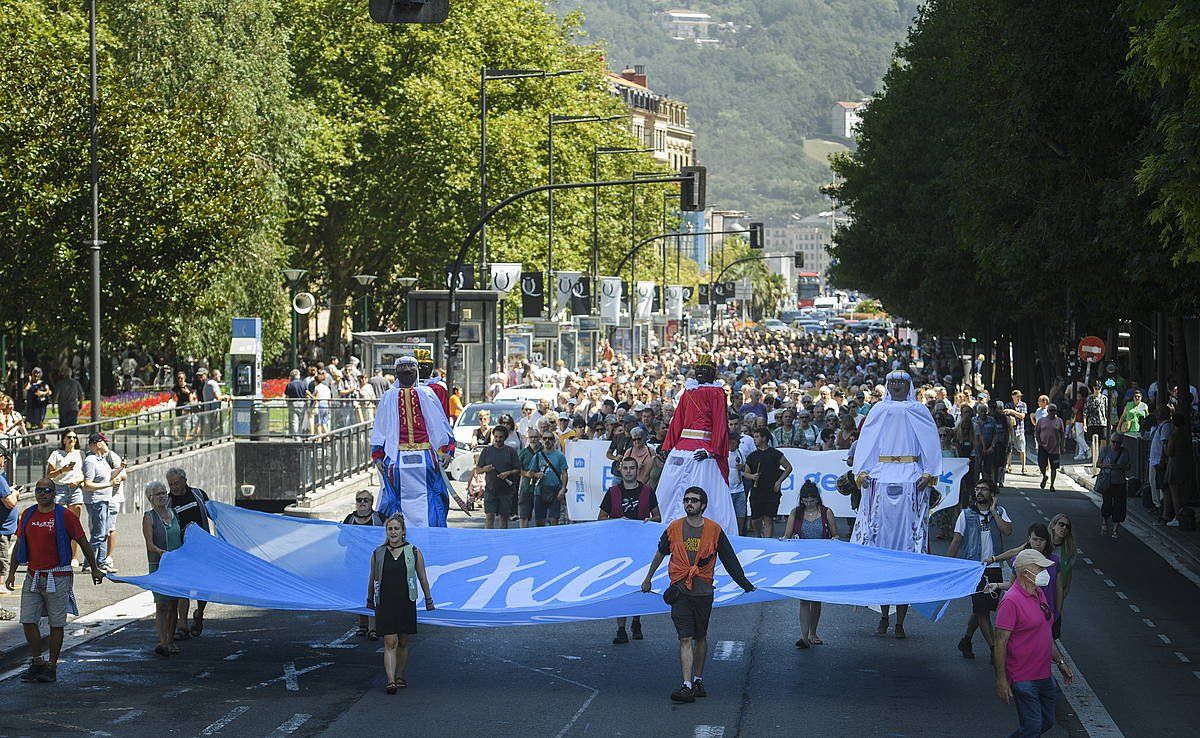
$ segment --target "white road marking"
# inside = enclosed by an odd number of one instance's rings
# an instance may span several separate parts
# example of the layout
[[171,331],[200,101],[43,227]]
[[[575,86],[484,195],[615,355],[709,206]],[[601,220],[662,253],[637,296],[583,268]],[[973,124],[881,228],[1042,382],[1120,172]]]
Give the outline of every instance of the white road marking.
[[234,720],[251,709],[249,705],[239,705],[233,709],[227,714],[211,724],[201,731],[200,735],[205,736],[213,735],[218,733]]
[[1154,622],[1149,619],[1148,619],[1143,618],[1143,622],[1147,627],[1152,628],[1156,628],[1156,626]]
[[1123,600],[1128,600],[1128,597],[1124,593],[1120,591],[1116,591],[1115,593],[1117,597]]
[[1200,671],[1193,671],[1193,675],[1197,678],[1200,679]]
[[1065,685],[1060,683],[1060,687],[1090,738],[1123,738],[1123,734],[1075,664],[1065,647],[1059,642],[1059,651],[1075,677],[1073,684]]
[[712,725],[696,725],[694,731],[694,738],[721,738],[725,733],[725,727]]
[[1158,637],[1164,644],[1169,645],[1172,643],[1169,637],[1163,634],[1158,634]]
[[600,693],[600,689],[559,675],[544,671],[507,659],[497,659],[504,663],[577,686],[583,689],[591,691],[591,693],[576,712],[556,735],[555,738],[563,738]]
[[1190,659],[1182,653],[1177,651],[1174,655],[1183,663],[1190,663]]
[[1137,613],[1141,613],[1141,609],[1137,605],[1132,604],[1128,605],[1132,612]]
[[136,709],[131,709],[111,721],[112,724],[120,724],[134,720],[144,714],[144,710]]
[[177,687],[169,690],[163,694],[163,699],[171,699],[192,691],[190,687]]
[[1101,577],[1105,576],[1103,572],[1098,568],[1094,568],[1093,570],[1096,575]]
[[275,682],[283,682],[288,691],[299,691],[298,680],[299,676],[316,670],[324,667],[332,665],[333,662],[322,662],[297,670],[294,661],[289,661],[284,664],[283,669],[283,675],[246,688],[248,690],[265,687]]
[[226,656],[223,660],[230,661],[234,661],[236,660],[245,654],[245,651],[239,650]]
[[1115,583],[1110,579],[1105,579],[1104,582],[1107,586],[1111,588],[1115,588]]
[[[73,628],[65,638],[61,653],[65,653],[89,641],[117,630],[144,617],[155,614],[155,606],[152,592],[144,591],[123,600],[71,621]],[[0,674],[0,683],[22,673],[27,667],[21,666]],[[104,652],[106,659],[112,658],[109,652]],[[148,660],[154,656],[144,656]]]
[[349,629],[346,633],[334,640],[328,643],[313,643],[309,644],[311,648],[318,649],[351,649],[355,648],[357,644],[347,642],[357,634],[357,627]]
[[197,675],[197,678],[201,679],[210,677],[211,675],[211,671],[205,670],[207,671],[202,672]]
[[1093,565],[1093,560],[1089,558],[1084,557],[1083,560],[1088,566]]
[[286,735],[291,734],[312,717],[308,714],[299,713],[294,715],[288,720],[275,729],[273,735]]
[[713,661],[735,661],[740,660],[744,652],[745,646],[744,642],[740,641],[718,641],[715,645],[712,657]]

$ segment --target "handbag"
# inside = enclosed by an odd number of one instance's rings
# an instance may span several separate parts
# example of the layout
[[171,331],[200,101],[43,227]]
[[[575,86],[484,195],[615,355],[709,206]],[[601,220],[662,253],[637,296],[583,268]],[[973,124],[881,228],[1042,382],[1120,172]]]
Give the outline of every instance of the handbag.
[[1094,481],[1093,490],[1096,494],[1104,495],[1112,485],[1111,474],[1107,469],[1101,471]]
[[662,597],[665,604],[670,605],[674,604],[682,594],[679,587],[676,583],[672,583],[663,590]]

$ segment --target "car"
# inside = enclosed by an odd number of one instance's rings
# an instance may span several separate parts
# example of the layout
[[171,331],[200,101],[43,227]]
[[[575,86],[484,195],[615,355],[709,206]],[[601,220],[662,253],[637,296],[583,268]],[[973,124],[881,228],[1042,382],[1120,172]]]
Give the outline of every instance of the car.
[[789,310],[781,312],[778,316],[779,320],[784,323],[790,325],[797,320],[805,317],[805,314],[803,310]]
[[544,399],[552,405],[557,404],[558,396],[558,390],[539,387],[511,387],[500,390],[493,399],[493,401],[511,401],[522,402],[529,400],[537,403]]
[[790,330],[787,324],[775,318],[770,318],[762,322],[762,327],[771,332],[782,332],[786,333]]
[[521,417],[522,400],[499,400],[497,401],[472,403],[464,407],[453,427],[453,433],[456,444],[459,449],[471,449],[474,445],[474,433],[480,425],[479,420],[480,413],[485,410],[490,413],[493,426],[503,414],[511,414],[515,421]]

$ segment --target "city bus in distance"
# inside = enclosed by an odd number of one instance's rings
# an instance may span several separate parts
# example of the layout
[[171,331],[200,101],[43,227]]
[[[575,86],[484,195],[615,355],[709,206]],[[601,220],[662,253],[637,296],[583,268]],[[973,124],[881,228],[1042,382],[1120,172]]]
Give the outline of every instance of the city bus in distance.
[[820,289],[819,276],[818,272],[799,272],[797,275],[797,305],[800,307],[812,307]]

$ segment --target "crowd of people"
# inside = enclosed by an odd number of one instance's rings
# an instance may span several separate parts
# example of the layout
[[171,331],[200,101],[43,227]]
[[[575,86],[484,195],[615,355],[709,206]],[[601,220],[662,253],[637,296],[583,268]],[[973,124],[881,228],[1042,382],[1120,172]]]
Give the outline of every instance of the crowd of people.
[[[1017,527],[1000,500],[1006,478],[1036,464],[1042,489],[1054,492],[1063,457],[1094,461],[1104,534],[1116,537],[1125,518],[1126,485],[1132,463],[1126,436],[1149,437],[1152,501],[1166,522],[1177,526],[1192,474],[1190,427],[1165,395],[1150,414],[1139,388],[1061,382],[1029,407],[1018,389],[1005,400],[994,398],[977,373],[943,374],[944,360],[887,335],[724,332],[716,346],[676,342],[634,362],[605,346],[594,369],[576,372],[563,365],[514,364],[488,375],[488,399],[510,387],[553,389],[555,398],[524,402],[518,416],[480,413],[471,490],[483,504],[487,528],[555,525],[566,520],[565,495],[571,476],[564,450],[571,440],[607,441],[614,483],[597,511],[598,519],[659,520],[667,432],[703,353],[725,395],[728,483],[724,489],[689,487],[681,493],[684,513],[663,535],[649,573],[669,558],[672,584],[686,578],[690,597],[703,590],[717,559],[737,581],[739,571],[724,533],[714,534],[703,515],[714,495],[729,495],[740,535],[809,539],[834,539],[853,529],[853,520],[838,520],[811,481],[802,485],[795,509],[780,517],[780,486],[792,469],[781,448],[845,451],[850,458],[871,411],[888,398],[892,371],[909,376],[912,396],[929,410],[943,456],[968,459],[957,504],[933,516],[931,537],[948,541],[948,555],[980,562],[984,570],[958,650],[971,659],[978,631],[996,663],[999,695],[1018,701],[1023,726],[1043,706],[1051,661],[1070,674],[1055,648],[1077,554],[1069,516],[1030,525],[1020,546],[1005,543]],[[97,583],[112,569],[111,548],[124,465],[99,433],[88,438],[86,455],[68,428],[35,489],[37,504],[18,515],[0,483],[0,546],[15,533],[17,547],[3,557],[10,588],[19,562],[29,567],[20,614],[34,654],[25,680],[52,681],[74,570],[81,554]],[[434,608],[422,554],[407,542],[405,517],[375,513],[373,494],[362,490],[344,523],[384,527],[386,539],[371,560],[367,601],[375,615],[358,619],[358,635],[374,640],[383,636],[387,692],[403,688],[409,635],[415,633],[417,592]],[[353,357],[342,369],[335,360],[292,372],[287,388],[293,433],[328,431],[333,397],[353,400],[342,412],[357,413],[392,387],[389,377],[365,375]],[[163,481],[147,484],[143,531],[150,570],[182,543],[189,523],[209,529],[202,491],[188,486],[182,469],[172,469]],[[680,637],[683,686],[671,698],[684,703],[706,695],[702,675],[709,612],[685,597],[690,611],[672,614]],[[189,625],[189,602],[156,594],[157,654],[177,654],[177,642],[202,633],[204,604],[199,602]],[[173,391],[181,408],[221,401],[219,376],[199,373],[194,383],[180,372]],[[821,603],[800,602],[797,649],[824,645],[818,634]],[[618,620],[615,645],[645,638],[639,617]],[[50,659],[42,661],[36,623],[44,615],[51,623]],[[1047,643],[1041,643],[1041,623],[1029,623],[1030,604],[1045,604]],[[450,419],[462,411],[460,394],[450,390]],[[904,638],[901,615],[894,635]],[[886,610],[879,633],[888,632]],[[0,424],[7,407],[0,397]]]

